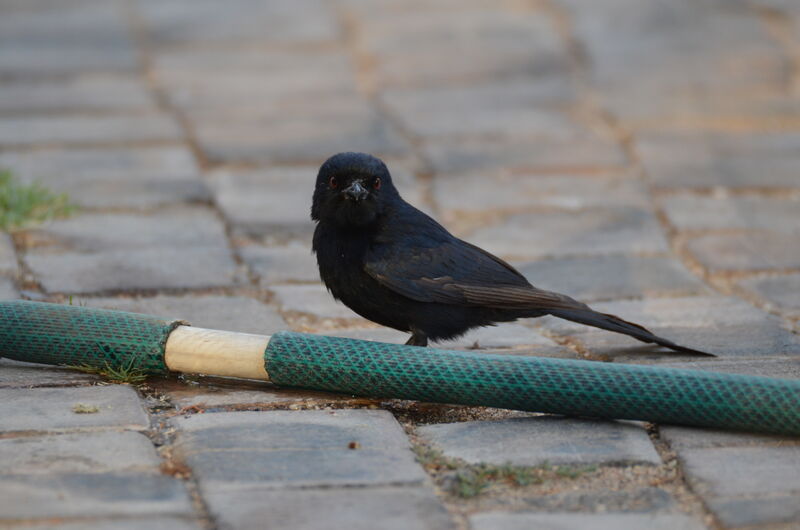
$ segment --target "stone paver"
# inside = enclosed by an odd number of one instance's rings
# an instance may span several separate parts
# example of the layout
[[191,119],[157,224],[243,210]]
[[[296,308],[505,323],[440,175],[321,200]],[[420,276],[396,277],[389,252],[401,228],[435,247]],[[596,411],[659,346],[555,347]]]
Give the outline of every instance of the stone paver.
[[638,530],[644,528],[655,530],[699,530],[705,528],[702,523],[683,514],[671,514],[667,513],[647,514],[615,513],[592,514],[556,513],[547,514],[533,513],[508,513],[499,512],[478,514],[470,517],[470,522],[474,530],[526,530],[532,528],[544,530],[577,530],[590,527],[599,530]]
[[254,235],[268,237],[282,235],[286,236],[309,235],[313,230],[308,208],[301,208],[308,196],[313,190],[318,168],[304,166],[300,167],[272,168],[267,170],[242,172],[224,171],[213,174],[211,182],[218,202],[225,215],[233,224]]
[[10,148],[30,147],[37,144],[79,146],[90,144],[103,144],[177,141],[181,139],[181,133],[175,122],[166,116],[158,114],[136,114],[129,116],[77,116],[0,118],[0,146]]
[[577,212],[534,213],[513,215],[501,223],[474,231],[465,238],[470,242],[498,254],[519,259],[578,255],[663,252],[667,250],[666,242],[654,216],[646,211],[633,208],[596,209]]
[[701,264],[712,271],[756,271],[800,268],[800,250],[795,243],[798,235],[782,234],[771,232],[751,232],[732,234],[716,234],[700,236],[689,241],[688,249]]
[[77,302],[87,306],[156,315],[169,319],[185,320],[195,327],[259,334],[271,334],[286,328],[286,324],[274,308],[255,299],[238,296],[205,295],[201,296],[175,296],[159,295],[154,297],[142,298],[79,298]]
[[671,224],[680,230],[695,229],[760,229],[786,233],[800,232],[800,216],[796,213],[800,207],[800,195],[783,198],[777,198],[754,196],[730,197],[710,197],[690,195],[674,195],[662,199],[662,205]]
[[19,293],[13,280],[4,277],[0,277],[0,299],[14,299],[19,297]]
[[63,386],[89,384],[97,383],[102,380],[97,376],[83,373],[74,370],[64,369],[57,369],[51,366],[19,362],[7,359],[0,359],[0,388],[30,388],[40,386]]
[[554,464],[604,464],[633,463],[660,464],[661,460],[643,427],[634,424],[571,419],[556,417],[534,417],[492,421],[482,421],[422,426],[418,430],[419,434],[442,451],[445,456],[459,458],[471,463],[507,464],[533,466],[549,463]]
[[176,441],[176,452],[193,470],[202,487],[209,491],[226,487],[236,489],[247,488],[257,484],[279,488],[294,486],[325,486],[399,484],[421,484],[427,478],[421,467],[416,464],[407,439],[400,426],[388,412],[367,410],[340,410],[336,411],[301,411],[239,412],[204,414],[176,420],[180,433]]
[[518,270],[534,285],[539,288],[564,293],[585,302],[622,298],[649,296],[680,296],[709,293],[708,288],[678,261],[661,256],[646,257],[636,256],[615,255],[581,258],[571,258],[547,260],[518,265]]
[[201,288],[230,286],[240,283],[241,274],[231,256],[228,248],[219,246],[197,246],[188,248],[152,248],[129,251],[121,250],[111,250],[88,254],[75,252],[56,254],[29,254],[26,260],[33,273],[41,278],[41,284],[46,292],[81,293],[97,293],[105,291],[182,288]]
[[800,274],[795,273],[781,276],[745,279],[740,281],[739,285],[743,288],[752,292],[759,298],[770,306],[784,314],[791,317],[796,318],[800,318]]
[[287,245],[271,247],[252,245],[241,247],[237,250],[242,258],[259,277],[261,285],[268,286],[275,283],[286,282],[320,282],[320,277],[315,257],[307,244],[294,241]]
[[646,169],[656,186],[666,188],[706,189],[716,187],[735,188],[789,188],[798,186],[796,171],[800,141],[800,134],[792,132],[780,134],[682,134],[656,133],[637,137],[637,148]]
[[447,530],[455,527],[453,523],[431,489],[426,487],[372,487],[368,488],[282,490],[249,489],[242,491],[213,491],[208,494],[209,510],[221,523],[237,529],[252,529],[263,528],[264,521],[269,521],[277,526],[301,530],[325,530],[333,528],[345,528],[357,530],[370,530],[378,523],[382,529],[399,530],[410,528],[425,530]]
[[641,181],[624,174],[611,174],[599,176],[524,173],[509,171],[447,174],[433,181],[433,192],[437,203],[445,215],[470,214],[500,210],[508,211],[539,208],[559,208],[577,210],[584,208],[608,206],[631,206],[646,207],[648,203],[645,187]]
[[0,153],[0,166],[7,168],[19,179],[25,182],[39,182],[56,191],[69,193],[71,202],[80,206],[100,208],[119,207],[147,208],[169,203],[203,201],[210,198],[209,191],[199,177],[198,170],[189,150],[183,147],[154,147],[150,148],[45,150],[39,151]]
[[711,510],[726,524],[732,526],[796,522],[799,515],[796,492],[800,488],[798,468],[800,447],[796,445],[782,446],[773,446],[696,448],[681,450],[678,455],[684,463],[687,475],[694,488],[707,498]]
[[89,77],[66,83],[17,83],[0,86],[0,113],[32,113],[98,111],[104,110],[129,112],[155,110],[155,103],[142,82],[137,80],[123,77]]
[[33,475],[56,473],[98,473],[130,471],[157,473],[161,462],[152,443],[143,433],[129,432],[113,432],[66,434],[46,436],[12,438],[0,440],[0,474]]
[[[5,432],[22,431],[42,431],[84,428],[112,427],[147,428],[150,423],[134,389],[126,385],[111,385],[109,386],[62,388],[0,388],[0,415],[3,419],[0,429]],[[98,408],[96,413],[77,413],[72,410],[77,405],[85,405]]]
[[209,208],[183,207],[164,211],[158,214],[85,214],[53,223],[33,234],[39,244],[26,255],[26,262],[36,276],[40,276],[44,290],[51,292],[87,293],[124,289],[147,289],[173,287],[210,287],[232,285],[240,281],[241,272],[234,261],[229,249],[222,224]]
[[509,169],[550,172],[555,171],[570,171],[600,168],[619,169],[625,162],[625,156],[618,146],[609,138],[584,135],[578,137],[564,138],[553,137],[547,138],[513,138],[502,141],[490,138],[433,140],[425,143],[423,151],[434,170],[439,173],[460,173],[478,170],[498,169]]
[[192,515],[192,505],[184,486],[179,480],[162,475],[125,473],[91,474],[70,473],[46,475],[0,475],[0,519],[23,519],[69,517],[126,516],[156,515]]
[[157,517],[139,517],[131,519],[103,519],[83,520],[74,523],[64,522],[26,525],[26,529],[35,530],[107,530],[137,530],[145,527],[151,530],[201,530],[204,526],[198,521],[194,521],[188,518],[174,517]]

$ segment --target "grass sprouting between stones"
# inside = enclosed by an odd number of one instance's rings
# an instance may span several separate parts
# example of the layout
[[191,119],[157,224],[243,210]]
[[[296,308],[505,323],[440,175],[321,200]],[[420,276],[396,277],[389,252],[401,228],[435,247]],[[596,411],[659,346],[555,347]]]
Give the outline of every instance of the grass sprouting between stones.
[[147,374],[142,370],[135,366],[136,359],[130,359],[129,361],[118,366],[113,366],[106,361],[102,367],[88,365],[70,366],[72,368],[85,373],[96,374],[103,376],[112,382],[135,385],[143,383],[147,379]]
[[76,207],[70,203],[67,194],[58,194],[39,184],[24,184],[15,179],[9,171],[0,171],[0,229],[8,231],[23,228],[52,219],[67,216],[73,213]]
[[492,487],[502,485],[513,487],[523,487],[542,484],[547,480],[574,479],[597,470],[598,465],[552,465],[546,462],[536,466],[517,466],[510,464],[497,465],[485,464],[468,464],[458,459],[445,457],[440,450],[427,446],[417,446],[413,448],[419,463],[436,477],[443,479],[443,484],[449,484],[448,490],[455,496],[466,499],[476,497],[484,493]]

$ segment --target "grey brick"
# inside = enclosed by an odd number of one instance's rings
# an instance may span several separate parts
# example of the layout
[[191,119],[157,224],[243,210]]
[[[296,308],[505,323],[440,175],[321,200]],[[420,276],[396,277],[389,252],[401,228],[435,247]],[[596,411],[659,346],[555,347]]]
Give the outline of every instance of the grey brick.
[[[404,484],[421,484],[426,478],[424,471],[416,464],[403,430],[389,412],[370,410],[340,410],[336,411],[286,411],[221,413],[197,415],[177,420],[179,435],[176,441],[176,454],[190,466],[205,492],[213,491],[217,488],[243,488],[258,484],[279,488],[290,486],[318,486]],[[356,449],[347,448],[354,441],[361,445]]]
[[757,196],[711,197],[687,195],[672,195],[662,199],[662,205],[671,223],[680,230],[697,229],[761,229],[787,233],[800,232],[800,196],[783,198]]
[[313,113],[308,112],[287,114],[280,109],[254,114],[253,109],[245,107],[238,112],[229,108],[222,112],[189,115],[194,123],[197,141],[211,160],[222,162],[231,161],[280,163],[321,162],[333,153],[344,151],[361,151],[383,156],[403,155],[409,151],[409,144],[382,116],[362,102],[357,105],[326,106]]
[[492,421],[479,421],[421,426],[417,432],[443,451],[445,456],[463,459],[470,463],[511,464],[515,465],[534,466],[546,463],[561,464],[589,463],[596,464],[633,463],[660,464],[661,460],[651,442],[647,433],[641,426],[633,424],[552,417],[532,417]]
[[[138,70],[138,56],[132,48],[124,47],[100,47],[93,45],[82,45],[65,47],[56,46],[50,47],[40,47],[6,46],[0,47],[0,77],[21,80],[36,78],[91,73],[115,73],[136,74]],[[39,135],[43,135],[44,131],[38,130]],[[2,129],[5,133],[6,125]]]
[[763,301],[773,308],[792,318],[800,318],[800,274],[796,273],[787,275],[751,278],[738,281],[741,287],[752,292]]
[[129,250],[110,250],[88,254],[73,252],[57,254],[28,254],[26,261],[46,292],[79,293],[100,293],[105,291],[179,288],[199,288],[237,285],[244,280],[227,247],[217,246],[194,246],[174,249],[161,247]]
[[469,214],[492,210],[504,210],[509,211],[538,208],[560,208],[572,210],[595,207],[629,206],[648,207],[648,199],[644,183],[622,173],[599,176],[524,173],[507,171],[490,173],[484,172],[438,176],[433,179],[433,192],[436,203],[444,212],[445,218],[462,213]]
[[181,481],[162,475],[125,473],[93,474],[64,474],[21,476],[0,476],[0,512],[3,518],[16,519],[77,517],[163,515],[192,515],[192,504]]
[[773,232],[750,232],[748,233],[720,234],[710,234],[691,239],[688,244],[688,248],[699,262],[712,271],[732,271],[736,270],[749,271],[796,268],[800,267],[800,247],[796,246],[797,234],[781,234]]
[[465,238],[472,243],[502,256],[517,259],[581,255],[648,252],[665,252],[667,248],[665,239],[654,216],[647,211],[632,208],[587,210],[578,212],[533,213],[512,215],[503,222],[476,230]]
[[747,446],[771,444],[790,444],[797,439],[788,436],[784,437],[764,434],[743,433],[737,432],[666,425],[662,425],[659,431],[660,437],[668,443],[670,447],[676,450],[716,447],[726,447]]
[[[2,431],[48,430],[59,430],[89,427],[122,427],[145,428],[149,425],[147,416],[135,391],[131,387],[123,385],[66,388],[0,389],[0,414],[3,418]],[[80,414],[73,412],[72,407],[78,403],[98,407],[98,413]]]
[[[786,74],[786,63],[758,19],[745,10],[727,9],[724,2],[712,2],[699,6],[690,2],[675,2],[665,6],[653,4],[644,5],[628,1],[591,5],[573,0],[564,2],[571,13],[576,36],[585,46],[592,65],[592,82],[599,92],[610,96],[616,110],[626,108],[626,96],[634,101],[651,99],[653,108],[663,104],[660,94],[682,94],[688,98],[695,94],[731,91],[754,92],[779,87]],[[680,107],[663,107],[663,115],[684,110]]]
[[354,530],[372,530],[378,523],[381,529],[392,530],[404,530],[410,528],[422,530],[441,530],[455,527],[444,508],[439,502],[432,490],[425,488],[401,488],[372,487],[368,488],[282,490],[249,489],[245,491],[210,491],[207,496],[211,513],[224,525],[239,529],[262,529],[265,519],[277,526],[299,530],[325,530],[333,528],[346,528]]
[[212,174],[212,185],[216,199],[227,218],[236,226],[252,235],[268,237],[308,235],[314,230],[309,215],[310,202],[318,168],[310,166],[299,167],[272,168],[263,170],[243,172],[223,171]]
[[185,320],[197,327],[246,333],[271,334],[286,328],[286,324],[274,308],[255,299],[241,296],[201,295],[171,296],[165,295],[158,295],[153,297],[141,298],[79,298],[78,303],[91,307],[97,307],[155,315],[170,319]]
[[139,530],[144,527],[150,530],[201,530],[203,527],[201,522],[186,518],[163,516],[165,517],[154,516],[156,517],[139,517],[127,519],[95,519],[90,521],[84,519],[79,522],[63,522],[63,519],[57,523],[50,522],[39,524],[26,525],[26,530]]
[[57,117],[51,116],[6,118],[0,119],[0,147],[27,147],[35,145],[81,145],[103,143],[122,143],[164,141],[176,141],[181,139],[181,133],[177,125],[172,119],[160,114],[138,114],[127,116],[69,116]]
[[13,299],[19,298],[19,293],[17,288],[13,280],[9,278],[0,277],[0,300],[4,300]]
[[133,471],[157,474],[161,463],[153,445],[144,434],[133,432],[94,432],[31,437],[9,438],[0,440],[0,474],[31,475],[62,473],[97,473]]
[[320,283],[310,285],[274,285],[269,288],[275,293],[277,303],[283,311],[297,312],[311,315],[318,318],[361,319],[358,315],[341,303],[336,301]]
[[524,87],[513,83],[477,91],[467,91],[463,88],[447,90],[441,89],[433,94],[416,92],[404,94],[390,93],[382,98],[390,110],[402,122],[405,129],[424,139],[446,136],[525,136],[562,138],[579,136],[587,133],[588,129],[566,111],[542,105],[536,98],[536,85]]
[[173,202],[209,200],[209,191],[201,180],[191,153],[188,149],[177,147],[165,148],[83,149],[16,152],[0,153],[0,166],[10,169],[16,177],[25,182],[38,181],[56,191],[69,193],[71,202],[81,206],[96,207],[151,207]]
[[700,132],[679,134],[657,133],[637,136],[637,148],[646,169],[657,186],[667,188],[698,188],[723,187],[740,188],[744,187],[773,188],[798,187],[798,182],[796,169],[800,155],[800,134],[790,132],[772,133],[713,134]]
[[158,44],[175,45],[190,45],[200,43],[227,45],[252,43],[265,44],[297,44],[320,45],[338,38],[340,31],[333,10],[319,0],[288,1],[283,0],[266,3],[249,0],[234,0],[224,6],[212,1],[206,0],[195,2],[190,9],[177,0],[164,1],[140,0],[139,5],[149,27],[151,36]]
[[51,366],[19,362],[8,359],[0,359],[0,388],[30,388],[40,386],[65,386],[95,383],[102,380],[97,376],[83,373],[76,371]]
[[569,67],[566,51],[561,45],[554,29],[541,14],[480,9],[440,11],[417,10],[404,13],[388,12],[381,17],[372,17],[360,36],[362,46],[377,59],[375,75],[382,86],[414,86],[438,84],[466,79],[496,79],[500,77],[564,75]]
[[703,283],[685,269],[679,261],[662,256],[645,257],[633,256],[599,256],[597,257],[556,259],[534,262],[518,266],[518,270],[534,285],[540,288],[564,293],[585,302],[622,298],[650,296],[684,296],[694,294],[708,294],[709,290]]
[[551,513],[547,514],[526,512],[511,513],[507,512],[487,512],[470,516],[471,527],[475,530],[527,530],[531,528],[538,528],[544,530],[578,530],[588,528],[599,530],[638,530],[645,528],[652,530],[701,530],[706,528],[701,522],[683,514],[661,513],[636,514],[630,513],[605,513],[591,514],[569,513]]
[[616,143],[612,139],[600,138],[596,136],[583,135],[578,137],[564,138],[551,137],[537,138],[508,138],[503,140],[487,138],[468,138],[433,140],[423,144],[422,150],[433,170],[439,173],[459,173],[501,168],[529,171],[570,171],[601,168],[606,169],[618,169],[625,164],[625,157]]
[[58,82],[17,83],[0,85],[0,113],[33,113],[99,111],[132,111],[155,110],[155,103],[142,82],[126,77],[115,77],[98,76]]
[[53,222],[38,230],[35,237],[40,240],[35,253],[56,252],[61,249],[85,252],[97,252],[111,250],[128,250],[159,247],[179,248],[226,245],[224,226],[209,208],[193,207],[186,207],[160,211],[156,213],[126,214],[85,213],[63,220]]
[[269,247],[252,245],[238,248],[238,250],[244,260],[259,277],[261,284],[267,286],[273,283],[292,281],[318,282],[320,277],[315,257],[307,244],[294,242],[286,246],[278,247]]
[[240,49],[234,54],[224,49],[193,49],[164,51],[154,57],[155,74],[161,86],[165,87],[171,103],[185,109],[210,108],[229,108],[232,101],[265,109],[308,106],[314,99],[352,97],[357,95],[354,69],[348,54],[338,49],[313,50]]
[[724,447],[685,449],[679,452],[679,456],[684,463],[685,470],[695,489],[705,495],[715,496],[762,495],[787,493],[800,489],[800,446],[789,446],[757,447]]
[[800,519],[800,506],[796,494],[786,494],[766,497],[746,498],[713,498],[706,501],[709,507],[720,521],[727,527],[748,527],[758,525],[764,525],[786,523],[795,526]]

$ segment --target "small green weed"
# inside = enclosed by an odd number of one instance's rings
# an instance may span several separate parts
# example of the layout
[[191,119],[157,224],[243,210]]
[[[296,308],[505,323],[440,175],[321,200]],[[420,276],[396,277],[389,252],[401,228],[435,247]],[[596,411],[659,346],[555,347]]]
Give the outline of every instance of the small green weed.
[[40,184],[23,184],[17,181],[9,171],[0,171],[0,229],[8,231],[25,227],[59,217],[65,217],[74,212],[75,208],[70,202],[66,194],[56,194]]
[[146,380],[147,374],[142,370],[135,366],[135,359],[131,358],[128,362],[116,367],[112,366],[106,361],[102,367],[99,367],[87,365],[73,366],[71,368],[87,373],[102,375],[111,381],[118,383],[139,384]]

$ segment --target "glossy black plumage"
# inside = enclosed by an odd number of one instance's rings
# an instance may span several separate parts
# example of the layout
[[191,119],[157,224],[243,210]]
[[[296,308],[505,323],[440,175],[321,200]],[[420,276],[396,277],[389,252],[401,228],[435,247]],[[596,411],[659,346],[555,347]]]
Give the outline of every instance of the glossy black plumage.
[[629,335],[644,342],[660,344],[677,351],[708,355],[703,352],[680,346],[654,335],[644,328],[611,315],[600,313],[565,295],[535,288],[509,264],[485,251],[455,237],[433,219],[404,201],[394,186],[387,168],[379,159],[363,153],[340,153],[327,160],[319,170],[313,197],[311,215],[317,223],[313,243],[322,280],[334,297],[365,318],[380,324],[411,333],[409,344],[425,346],[428,341],[454,338],[472,328],[548,314],[569,320]]

